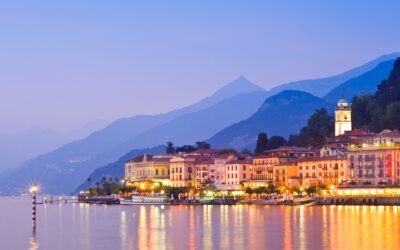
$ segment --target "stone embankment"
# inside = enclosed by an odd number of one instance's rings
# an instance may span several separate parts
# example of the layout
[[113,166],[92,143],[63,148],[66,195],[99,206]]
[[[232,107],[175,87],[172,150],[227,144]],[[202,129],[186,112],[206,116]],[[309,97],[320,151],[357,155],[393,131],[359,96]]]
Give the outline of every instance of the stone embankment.
[[400,205],[400,197],[353,197],[349,196],[351,197],[317,197],[316,199],[316,203],[320,205]]

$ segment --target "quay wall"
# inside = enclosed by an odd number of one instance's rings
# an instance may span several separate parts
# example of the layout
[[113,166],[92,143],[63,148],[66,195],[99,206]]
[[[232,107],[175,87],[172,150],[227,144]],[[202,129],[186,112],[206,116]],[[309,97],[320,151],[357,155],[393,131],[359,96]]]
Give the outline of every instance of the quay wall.
[[319,205],[400,205],[400,197],[378,197],[380,196],[373,197],[369,197],[365,196],[367,197],[317,197],[315,202]]

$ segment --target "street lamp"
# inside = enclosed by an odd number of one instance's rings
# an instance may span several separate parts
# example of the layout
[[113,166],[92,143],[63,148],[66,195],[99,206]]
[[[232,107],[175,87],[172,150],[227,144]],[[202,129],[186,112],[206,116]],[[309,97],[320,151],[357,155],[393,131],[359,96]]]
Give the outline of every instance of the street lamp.
[[33,226],[35,229],[36,225],[36,204],[37,194],[39,190],[39,186],[36,184],[34,184],[34,185],[30,187],[29,191],[32,195],[32,220]]

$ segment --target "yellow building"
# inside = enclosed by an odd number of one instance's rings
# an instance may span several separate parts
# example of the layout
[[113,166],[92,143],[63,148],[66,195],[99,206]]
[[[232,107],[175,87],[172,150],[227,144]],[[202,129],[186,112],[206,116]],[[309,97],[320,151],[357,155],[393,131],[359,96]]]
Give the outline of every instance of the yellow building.
[[274,172],[273,179],[273,184],[276,186],[284,186],[289,187],[287,186],[295,187],[300,185],[299,173],[297,164],[295,163],[286,163],[282,164],[278,164],[273,167]]
[[170,165],[169,160],[170,162],[170,157],[166,156],[161,156],[143,155],[131,160],[128,160],[125,164],[125,180],[131,182],[135,182],[143,180],[151,180],[155,182],[158,182],[164,185],[170,185],[169,174]]
[[265,180],[273,182],[273,170],[274,166],[281,164],[285,164],[292,163],[296,162],[298,159],[306,157],[312,157],[316,155],[316,152],[305,148],[294,147],[290,147],[284,146],[279,148],[267,151],[262,155],[258,155],[253,158],[253,175],[252,180]]
[[345,156],[324,156],[322,157],[303,158],[298,161],[298,169],[300,181],[302,186],[321,185],[321,184],[328,185],[337,185],[345,183],[348,179],[347,164],[347,160]]
[[171,185],[174,187],[193,187],[195,186],[196,176],[196,156],[186,155],[188,156],[179,156],[179,155],[171,158],[170,163],[170,177]]

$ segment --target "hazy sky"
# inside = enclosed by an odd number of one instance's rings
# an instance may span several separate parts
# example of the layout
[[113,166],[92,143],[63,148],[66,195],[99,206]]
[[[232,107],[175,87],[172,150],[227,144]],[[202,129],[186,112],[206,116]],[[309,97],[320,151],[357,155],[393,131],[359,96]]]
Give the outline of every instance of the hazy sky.
[[292,3],[277,1],[122,1],[42,1],[9,1],[0,3],[0,133],[10,133],[33,127],[53,128],[59,130],[68,130],[97,119],[111,120],[140,113],[158,113],[192,103],[208,95],[226,83],[242,75],[266,89],[288,81],[332,75],[375,58],[383,54],[400,51],[400,1],[296,1]]

